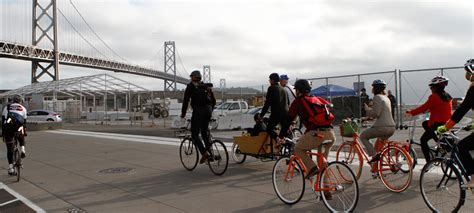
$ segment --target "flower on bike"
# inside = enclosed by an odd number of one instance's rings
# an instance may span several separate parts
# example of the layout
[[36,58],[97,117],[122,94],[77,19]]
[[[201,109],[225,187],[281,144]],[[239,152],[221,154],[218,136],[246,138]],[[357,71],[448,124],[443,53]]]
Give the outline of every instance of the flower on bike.
[[306,175],[307,179],[318,173],[318,167],[306,153],[306,152],[320,147],[321,143],[328,140],[332,142],[325,144],[324,149],[325,147],[324,156],[327,158],[331,147],[336,140],[332,125],[332,121],[334,117],[328,109],[329,102],[322,98],[310,95],[311,87],[308,81],[304,79],[300,79],[295,82],[294,87],[296,91],[297,97],[290,106],[288,113],[288,117],[285,121],[279,134],[280,141],[288,134],[288,129],[295,118],[299,116],[301,120],[306,128],[304,135],[300,137],[298,142],[295,147],[295,153],[300,156],[306,168],[309,169]]
[[434,132],[436,128],[442,125],[450,118],[452,110],[452,98],[450,94],[445,91],[445,88],[448,84],[449,79],[443,76],[435,76],[429,84],[432,93],[426,102],[420,106],[414,109],[409,110],[405,113],[410,116],[414,116],[428,111],[430,112],[430,116],[428,121],[424,121],[422,125],[425,131],[421,137],[420,140],[422,151],[427,162],[431,160],[430,157],[430,153],[428,143],[429,140],[433,139],[437,141],[438,139]]

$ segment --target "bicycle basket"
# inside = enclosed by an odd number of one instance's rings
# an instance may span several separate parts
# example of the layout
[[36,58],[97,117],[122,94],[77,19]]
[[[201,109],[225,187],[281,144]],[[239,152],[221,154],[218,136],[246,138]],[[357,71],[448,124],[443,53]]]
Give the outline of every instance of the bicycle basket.
[[352,121],[347,121],[349,122],[342,123],[340,126],[340,130],[342,137],[351,137],[355,134],[360,132],[360,124],[356,122]]

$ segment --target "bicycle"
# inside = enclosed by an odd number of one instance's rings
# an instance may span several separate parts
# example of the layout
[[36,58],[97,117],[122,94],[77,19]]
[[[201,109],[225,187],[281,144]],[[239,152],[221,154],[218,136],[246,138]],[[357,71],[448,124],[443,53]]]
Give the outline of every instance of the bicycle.
[[23,130],[23,127],[20,127],[14,134],[14,138],[12,147],[13,159],[13,163],[14,173],[16,176],[16,182],[19,182],[21,177],[21,170],[23,167],[23,163],[22,161],[20,148],[19,141],[19,134],[22,134]]
[[[355,209],[358,201],[359,191],[357,179],[351,169],[346,165],[340,162],[336,161],[328,163],[324,155],[319,150],[317,153],[311,152],[306,153],[312,157],[316,156],[318,163],[318,168],[323,170],[309,180],[312,187],[312,191],[322,200],[328,210],[332,212],[350,212]],[[300,201],[304,194],[305,188],[305,181],[304,176],[308,171],[299,156],[296,153],[292,155],[283,157],[276,161],[272,171],[272,181],[273,187],[279,199],[286,204],[291,205],[295,204]],[[291,139],[285,137],[285,141],[291,142]],[[328,142],[322,143],[318,150]],[[320,195],[317,195],[318,191]]]
[[[260,147],[258,154],[251,154],[242,152],[238,144],[234,143],[232,146],[232,152],[231,156],[234,161],[238,164],[241,164],[245,162],[247,155],[263,160],[269,158],[272,160],[277,159],[272,153],[269,153],[265,152],[265,148],[264,146]],[[283,156],[287,156],[289,157],[293,153],[294,143],[282,143],[284,144],[279,144],[279,151],[278,155],[281,157]],[[296,122],[292,122],[288,131],[290,134],[291,140],[292,138],[295,142],[296,141],[303,135],[301,131],[297,128],[296,127]],[[271,146],[278,143],[275,138],[270,140],[272,140],[269,146]],[[265,140],[267,140],[266,137]]]
[[[207,163],[210,169],[214,174],[219,176],[223,175],[226,171],[228,166],[228,160],[229,156],[225,144],[221,141],[214,138],[211,133],[210,129],[208,129],[209,133],[210,141],[210,146],[208,151],[210,155],[207,161]],[[184,131],[184,135],[180,147],[180,159],[182,164],[186,170],[191,171],[195,169],[198,163],[199,159],[199,152],[197,148],[194,144],[191,137],[190,126],[191,121],[189,118],[188,121],[187,126],[182,128]]]
[[[459,154],[458,143],[460,139],[456,134],[467,127],[445,133],[441,136],[440,143],[452,149],[449,157],[438,157],[428,162],[422,169],[420,176],[420,190],[426,205],[434,212],[457,212],[465,202],[467,189],[462,187],[465,182],[470,181],[470,176],[466,174],[466,171],[462,163],[459,158]],[[454,143],[448,142],[454,140]]]
[[[373,178],[380,178],[384,186],[390,191],[399,193],[405,191],[411,183],[413,172],[412,166],[413,162],[408,152],[403,148],[404,142],[390,141],[387,140],[383,141],[378,138],[374,146],[377,152],[381,153],[380,159],[373,165],[368,163],[371,168]],[[364,160],[369,162],[369,157],[363,148],[359,140],[360,138],[358,131],[354,130],[352,136],[352,140],[343,142],[338,149],[336,155],[336,161],[339,161],[349,166],[354,172],[358,180],[359,179],[363,168]],[[343,120],[343,122],[348,122],[348,120]],[[356,121],[350,120],[350,122],[358,122]]]

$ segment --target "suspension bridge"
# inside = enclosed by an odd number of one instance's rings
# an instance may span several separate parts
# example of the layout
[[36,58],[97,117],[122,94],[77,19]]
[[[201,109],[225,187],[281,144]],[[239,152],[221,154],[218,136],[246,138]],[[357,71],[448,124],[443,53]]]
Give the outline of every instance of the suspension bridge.
[[[183,75],[177,67],[177,60],[181,63],[184,72],[187,73],[177,49],[174,41],[166,41],[150,61],[158,61],[159,52],[163,51],[163,70],[159,70],[158,66],[152,67],[141,66],[131,63],[114,50],[87,20],[73,1],[41,0],[26,0],[10,1],[6,0],[1,2],[2,10],[1,21],[2,27],[0,37],[0,57],[9,59],[31,61],[31,82],[35,83],[44,80],[51,80],[55,81],[60,79],[60,65],[79,67],[138,75],[164,80],[164,91],[176,91],[176,84],[185,84],[189,82],[187,75]],[[204,66],[204,82],[210,82],[210,66]]]

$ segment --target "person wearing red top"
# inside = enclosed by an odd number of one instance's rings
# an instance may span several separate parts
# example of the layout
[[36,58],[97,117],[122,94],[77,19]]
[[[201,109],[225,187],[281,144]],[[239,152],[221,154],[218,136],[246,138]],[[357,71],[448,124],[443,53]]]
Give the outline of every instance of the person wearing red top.
[[421,147],[427,163],[430,159],[428,141],[432,139],[437,140],[437,137],[435,133],[436,129],[450,119],[452,111],[452,98],[449,93],[445,92],[445,88],[448,84],[449,79],[443,76],[437,76],[431,80],[429,85],[432,92],[427,101],[422,105],[414,109],[406,111],[409,116],[414,116],[428,111],[430,112],[430,116],[428,121],[424,121],[422,125],[425,130],[423,134],[420,139]]
[[330,149],[336,140],[332,125],[328,124],[315,123],[310,121],[311,114],[305,106],[305,101],[312,103],[318,102],[321,104],[331,104],[322,98],[309,95],[311,87],[308,81],[304,79],[300,79],[296,81],[294,86],[296,91],[297,97],[291,104],[288,112],[288,116],[282,126],[279,136],[280,140],[281,140],[288,135],[288,129],[292,121],[293,121],[298,115],[306,128],[304,135],[299,138],[298,142],[295,146],[295,153],[300,157],[308,171],[305,177],[307,179],[318,173],[318,169],[316,163],[305,153],[315,148],[319,149],[322,142],[327,141],[327,140],[332,142],[325,144],[324,149],[324,155],[327,159]]

